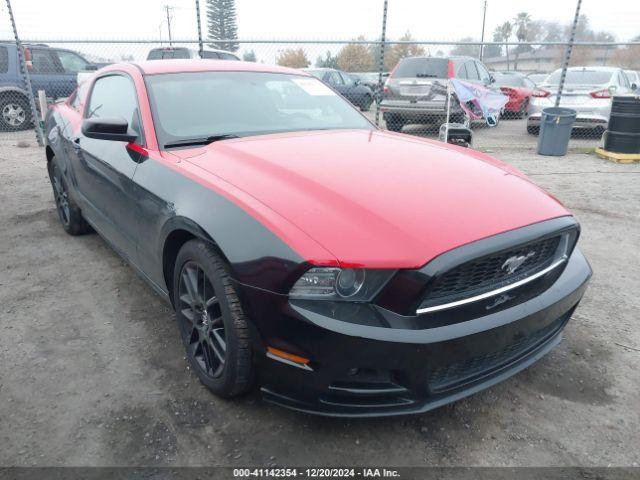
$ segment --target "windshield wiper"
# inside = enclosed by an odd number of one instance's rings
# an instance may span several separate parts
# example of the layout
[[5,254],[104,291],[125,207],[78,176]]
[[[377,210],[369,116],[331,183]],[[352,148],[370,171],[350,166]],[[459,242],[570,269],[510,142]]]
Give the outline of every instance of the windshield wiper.
[[180,147],[185,146],[189,146],[206,145],[217,141],[229,139],[239,138],[239,136],[234,134],[219,134],[213,135],[207,137],[187,139],[169,143],[165,144],[164,148]]
[[421,73],[417,73],[416,76],[418,78],[437,78],[437,75],[433,74]]

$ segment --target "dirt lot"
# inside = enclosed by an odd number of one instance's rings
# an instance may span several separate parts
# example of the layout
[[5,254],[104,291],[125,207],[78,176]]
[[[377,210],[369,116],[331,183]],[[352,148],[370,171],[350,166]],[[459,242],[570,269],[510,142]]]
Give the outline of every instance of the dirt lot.
[[[572,154],[563,158],[539,158],[532,149],[493,150],[494,155],[517,166],[561,199],[577,215],[584,229],[580,244],[596,273],[584,300],[567,329],[564,342],[538,364],[501,385],[450,406],[420,416],[354,421],[310,417],[268,405],[255,394],[234,402],[218,400],[206,391],[188,369],[171,311],[96,234],[72,239],[58,224],[41,149],[36,148],[32,132],[0,136],[0,384],[0,465],[381,465],[534,465],[637,466],[640,462],[640,318],[640,165],[617,165],[586,154]],[[31,146],[18,147],[19,140]]]

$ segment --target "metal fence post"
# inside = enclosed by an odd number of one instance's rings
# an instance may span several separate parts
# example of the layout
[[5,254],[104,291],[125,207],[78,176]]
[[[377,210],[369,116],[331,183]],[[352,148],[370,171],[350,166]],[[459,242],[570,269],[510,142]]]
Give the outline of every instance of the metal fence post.
[[203,50],[204,52],[203,45],[202,34],[201,23],[200,8],[200,4],[199,0],[195,0],[196,7],[197,25],[198,36],[199,50],[199,54],[200,58],[203,58]]
[[569,42],[567,46],[565,58],[563,63],[562,70],[555,102],[555,107],[559,106],[564,86],[567,70],[569,64],[573,46],[575,40],[575,36],[579,19],[579,14],[582,0],[577,0],[576,10],[570,36]]
[[388,4],[388,0],[384,0],[383,11],[382,28],[380,44],[379,70],[377,93],[378,97],[376,104],[375,124],[379,127],[380,104],[382,97],[383,82],[382,82],[384,66],[384,59],[386,36],[387,10]]
[[39,146],[44,146],[42,133],[38,116],[29,73],[25,61],[23,49],[17,31],[16,25],[11,6],[10,0],[6,0],[9,15],[14,35],[19,61],[21,74],[27,91],[27,95],[29,99],[32,120],[34,124],[34,129],[36,134],[36,138]]

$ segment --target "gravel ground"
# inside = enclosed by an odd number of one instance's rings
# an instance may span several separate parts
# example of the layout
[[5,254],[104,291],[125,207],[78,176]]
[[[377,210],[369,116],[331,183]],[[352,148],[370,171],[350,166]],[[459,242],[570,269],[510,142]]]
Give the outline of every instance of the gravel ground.
[[32,132],[0,136],[0,321],[0,466],[103,465],[379,465],[412,466],[437,465],[532,466],[536,465],[637,466],[640,462],[640,328],[638,324],[640,281],[640,165],[617,165],[588,154],[572,154],[563,158],[538,157],[532,149],[493,150],[494,155],[517,166],[558,197],[575,213],[584,227],[580,244],[596,271],[587,295],[566,329],[565,341],[536,365],[508,381],[472,397],[424,415],[355,421],[311,417],[268,405],[253,394],[233,402],[212,397],[188,368],[171,311],[97,235],[72,238],[64,233],[56,217],[42,150],[36,147]]

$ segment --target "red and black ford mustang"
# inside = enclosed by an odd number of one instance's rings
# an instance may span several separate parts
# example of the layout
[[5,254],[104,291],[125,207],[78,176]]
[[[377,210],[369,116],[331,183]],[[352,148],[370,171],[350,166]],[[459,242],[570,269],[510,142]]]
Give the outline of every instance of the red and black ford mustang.
[[73,236],[95,229],[164,298],[173,305],[189,361],[204,385],[225,398],[245,392],[257,382],[267,400],[295,409],[327,415],[368,416],[424,412],[495,384],[532,364],[560,342],[562,330],[582,297],[592,270],[576,245],[580,226],[565,208],[515,169],[481,153],[415,137],[381,131],[319,80],[299,71],[251,63],[198,60],[173,60],[111,65],[101,70],[66,101],[51,108],[46,118],[47,162],[61,224]]

